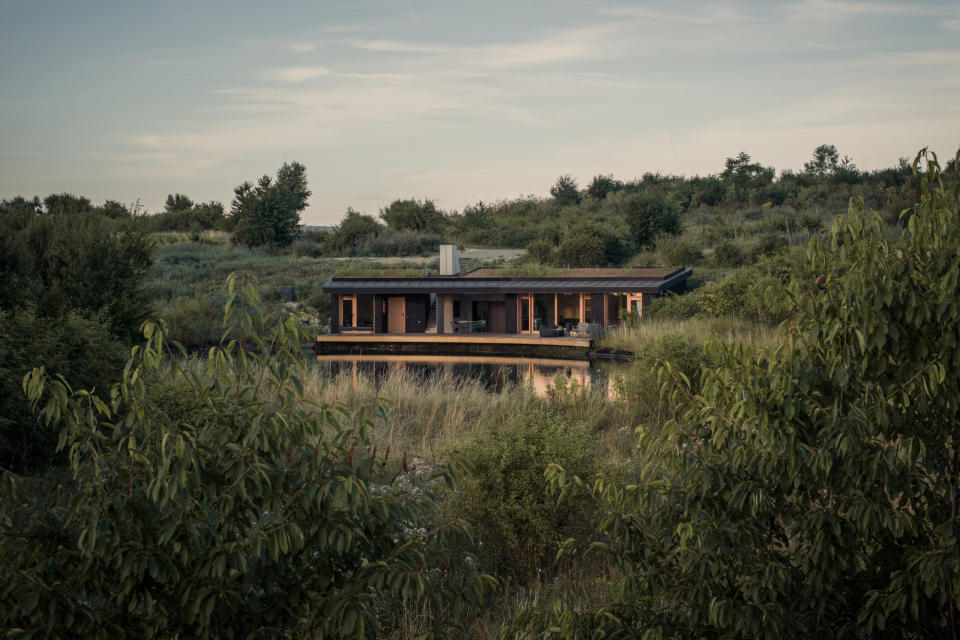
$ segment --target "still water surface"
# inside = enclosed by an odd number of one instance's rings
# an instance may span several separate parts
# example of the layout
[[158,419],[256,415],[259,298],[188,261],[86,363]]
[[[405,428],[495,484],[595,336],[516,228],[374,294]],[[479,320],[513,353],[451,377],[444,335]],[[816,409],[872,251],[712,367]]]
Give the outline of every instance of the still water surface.
[[619,362],[598,362],[594,361],[472,356],[468,357],[456,356],[358,355],[354,356],[322,355],[316,357],[321,366],[328,367],[333,375],[351,375],[355,381],[361,376],[373,380],[376,385],[391,375],[410,375],[412,379],[426,379],[433,376],[449,377],[455,381],[476,380],[491,392],[499,392],[517,385],[529,385],[537,395],[544,396],[559,376],[591,388],[612,398],[616,396],[613,382],[629,365]]

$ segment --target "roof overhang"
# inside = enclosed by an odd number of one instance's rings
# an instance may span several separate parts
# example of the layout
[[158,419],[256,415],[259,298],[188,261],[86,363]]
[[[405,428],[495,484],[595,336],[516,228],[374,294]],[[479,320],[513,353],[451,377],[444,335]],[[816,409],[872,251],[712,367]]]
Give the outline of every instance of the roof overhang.
[[684,268],[672,272],[662,279],[614,277],[609,278],[597,277],[566,278],[562,277],[512,277],[490,278],[438,277],[401,278],[379,277],[331,277],[323,287],[324,294],[391,294],[400,295],[423,294],[477,294],[486,295],[500,293],[596,293],[613,292],[636,293],[662,293],[681,284],[692,275],[692,269]]

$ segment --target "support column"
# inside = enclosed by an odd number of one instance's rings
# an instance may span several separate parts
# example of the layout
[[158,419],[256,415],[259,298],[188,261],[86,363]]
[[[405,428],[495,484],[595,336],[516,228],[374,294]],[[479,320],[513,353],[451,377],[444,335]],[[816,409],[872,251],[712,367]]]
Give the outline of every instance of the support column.
[[336,294],[331,294],[330,333],[339,333],[340,329],[340,296]]
[[436,324],[437,334],[442,334],[447,333],[445,326],[445,321],[448,316],[446,305],[448,296],[440,294],[437,294],[436,299]]

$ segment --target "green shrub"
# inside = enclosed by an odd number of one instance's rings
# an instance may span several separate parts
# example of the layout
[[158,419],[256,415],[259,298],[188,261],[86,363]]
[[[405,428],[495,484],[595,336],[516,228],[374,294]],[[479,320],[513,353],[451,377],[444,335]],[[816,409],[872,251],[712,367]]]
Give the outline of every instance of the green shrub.
[[712,246],[724,241],[735,239],[741,229],[738,225],[734,225],[727,222],[722,216],[715,216],[709,224],[701,228],[699,232],[699,238],[702,243],[707,246]]
[[787,318],[795,309],[793,301],[786,293],[786,286],[792,278],[792,271],[786,266],[783,271],[768,271],[776,265],[761,261],[760,265],[765,268],[753,267],[739,271],[733,275],[718,282],[712,282],[705,286],[699,294],[699,308],[704,314],[716,317],[731,316],[760,322],[770,325],[777,324]]
[[542,264],[550,264],[554,258],[554,250],[553,243],[546,239],[542,238],[529,243],[526,248],[526,254],[525,258],[530,261]]
[[[303,400],[304,363],[297,320],[267,315],[253,288],[231,278],[227,315],[239,329],[229,344],[198,361],[169,359],[161,330],[146,324],[144,346],[135,348],[119,383],[107,396],[73,388],[35,369],[26,384],[31,401],[41,403],[43,417],[60,428],[59,447],[70,456],[70,479],[38,485],[5,473],[0,480],[0,628],[36,638],[253,637],[374,637],[390,604],[436,612],[431,625],[434,636],[445,636],[481,598],[484,584],[467,563],[444,554],[448,534],[458,529],[437,520],[433,491],[403,494],[377,473],[382,466],[366,439],[369,420],[326,407],[312,407]],[[451,480],[448,470],[440,469],[434,478]]]
[[[950,638],[960,635],[960,546],[958,540],[957,426],[960,421],[960,390],[954,374],[960,351],[960,184],[945,188],[934,157],[925,165],[922,203],[901,242],[890,244],[878,214],[852,208],[848,219],[835,221],[829,241],[811,240],[810,267],[824,277],[796,283],[792,291],[803,303],[782,345],[774,349],[715,349],[718,364],[704,372],[701,393],[691,411],[642,444],[648,453],[641,484],[595,483],[591,490],[601,506],[598,532],[612,566],[611,602],[586,612],[560,608],[541,626],[561,637],[791,638]],[[572,489],[568,474],[551,470],[556,490]],[[680,385],[667,385],[665,394],[687,393]]]
[[[653,318],[667,318],[680,319],[691,318],[702,312],[701,303],[702,290],[681,295],[669,294],[660,298],[656,298],[650,306],[644,310],[644,317]],[[640,321],[639,316],[636,321]]]
[[626,195],[619,202],[619,209],[624,217],[632,235],[632,240],[638,247],[653,246],[660,235],[680,235],[681,227],[679,215],[680,209],[674,201],[658,190],[651,190]]
[[[680,414],[700,388],[701,371],[712,362],[706,350],[704,343],[692,340],[690,336],[667,335],[656,340],[649,340],[635,354],[635,358],[626,372],[615,379],[615,388],[620,399],[628,406],[637,422],[649,427],[661,424],[667,420]],[[664,363],[669,363],[670,377],[682,375],[690,382],[690,393],[685,394],[679,403],[677,397],[665,397],[660,394],[660,389],[664,381],[661,377],[659,369]]]
[[628,239],[614,231],[598,223],[592,222],[571,227],[563,237],[556,251],[555,260],[559,267],[589,267],[615,265],[624,262],[633,253],[633,248]]
[[679,266],[693,266],[701,264],[704,259],[703,252],[698,248],[688,241],[678,239],[676,240],[668,239],[658,243],[658,249],[668,264]]
[[820,216],[811,212],[802,213],[796,222],[800,229],[812,232],[820,230],[822,226]]
[[428,199],[422,200],[409,199],[407,200],[395,200],[388,206],[380,211],[380,217],[390,229],[398,231],[410,231],[434,234],[440,234],[446,225],[446,219],[443,212],[438,209],[433,201]]
[[197,294],[193,298],[177,297],[172,300],[172,304],[161,312],[160,317],[166,324],[168,342],[178,342],[188,350],[218,345],[224,331],[222,311],[218,304]]
[[152,248],[145,234],[130,231],[131,221],[107,219],[94,214],[76,215],[70,214],[38,215],[20,213],[0,215],[0,277],[4,278],[0,291],[0,308],[31,306],[39,317],[63,317],[73,312],[104,321],[120,338],[133,339],[141,322],[149,316],[150,306],[143,289],[146,274],[151,262]]
[[718,266],[735,268],[744,265],[747,258],[745,253],[736,243],[729,241],[722,241],[715,246],[713,257],[715,262]]
[[293,242],[291,246],[291,252],[296,258],[305,257],[318,258],[324,256],[324,244],[312,240],[304,239],[298,239]]
[[385,228],[371,216],[363,214],[348,208],[346,213],[340,224],[335,229],[330,238],[331,247],[343,255],[351,255],[356,253],[357,248],[361,246],[367,239],[380,233]]
[[360,243],[355,246],[351,252],[353,255],[386,257],[407,256],[432,256],[438,253],[440,245],[444,243],[444,237],[436,233],[419,231],[403,230],[399,231],[387,228],[374,235],[369,236]]
[[472,468],[471,477],[463,485],[460,493],[451,498],[454,512],[472,523],[480,545],[479,558],[484,569],[500,576],[526,583],[538,578],[549,579],[559,568],[555,559],[560,543],[580,531],[586,518],[584,505],[574,504],[561,510],[556,508],[556,498],[549,493],[544,474],[549,464],[557,464],[576,469],[585,478],[599,470],[596,439],[586,427],[569,423],[560,413],[542,410],[519,416],[515,421],[489,430],[460,451],[456,457]]
[[750,257],[754,260],[762,256],[774,256],[785,251],[788,245],[787,240],[782,233],[766,233],[750,248]]
[[573,267],[586,267],[601,266],[607,263],[604,250],[604,242],[595,229],[591,228],[570,229],[561,242],[557,250],[556,257],[557,263],[562,266]]
[[196,232],[214,229],[226,229],[228,225],[228,219],[225,215],[223,205],[218,202],[213,201],[203,204],[192,204],[187,208],[169,210],[150,215],[136,216],[131,220],[137,228],[146,232]]
[[17,311],[0,311],[0,467],[22,473],[39,471],[53,463],[63,463],[62,456],[56,456],[57,432],[34,417],[21,386],[23,377],[35,367],[43,367],[52,375],[61,375],[76,385],[105,392],[117,378],[124,359],[124,347],[104,325],[72,313],[60,318],[40,318],[29,309]]

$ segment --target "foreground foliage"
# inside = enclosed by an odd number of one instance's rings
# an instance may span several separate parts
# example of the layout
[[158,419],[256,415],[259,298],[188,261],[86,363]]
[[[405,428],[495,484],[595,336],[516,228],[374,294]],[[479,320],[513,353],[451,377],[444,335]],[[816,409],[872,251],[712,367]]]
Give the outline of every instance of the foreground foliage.
[[126,357],[124,349],[103,325],[74,313],[58,318],[39,318],[31,308],[17,311],[0,311],[0,468],[23,473],[35,473],[48,468],[52,464],[63,465],[65,456],[55,455],[58,432],[36,417],[21,389],[21,381],[28,372],[39,366],[63,376],[86,388],[106,391],[118,379]]
[[[548,635],[657,638],[856,637],[951,638],[960,633],[960,517],[958,511],[960,389],[955,381],[960,353],[960,186],[943,187],[935,155],[920,168],[920,155],[915,164],[924,184],[922,202],[899,245],[886,242],[878,216],[854,209],[847,221],[836,221],[828,243],[811,242],[809,259],[821,277],[793,287],[800,309],[782,346],[768,351],[737,347],[716,350],[717,368],[704,371],[700,398],[683,418],[667,424],[659,438],[640,437],[650,452],[640,483],[630,486],[599,480],[587,488],[604,512],[599,523],[603,549],[617,577],[611,584],[616,604],[589,612],[557,611],[551,617],[518,619],[515,630],[523,634],[547,624]],[[551,481],[564,492],[583,483],[554,467]],[[686,393],[682,387],[667,385],[665,393]]]
[[457,454],[473,471],[457,495],[451,498],[452,508],[473,523],[478,540],[483,546],[480,556],[483,568],[498,576],[526,584],[556,576],[558,566],[554,559],[562,541],[569,536],[585,533],[589,505],[571,503],[559,508],[548,490],[544,472],[549,464],[558,464],[578,475],[590,475],[599,469],[597,436],[582,424],[574,424],[556,411],[539,410],[517,416],[509,423],[492,429],[478,436]]
[[[135,348],[119,382],[105,399],[36,370],[23,383],[31,400],[43,404],[42,416],[61,427],[59,446],[69,452],[70,471],[61,477],[26,479],[5,473],[0,502],[0,625],[10,637],[362,637],[374,635],[382,621],[401,607],[427,608],[434,613],[426,629],[443,636],[482,595],[484,580],[472,572],[468,556],[455,561],[439,552],[461,528],[434,522],[434,496],[428,489],[405,495],[377,475],[382,465],[366,445],[366,419],[303,403],[300,330],[294,318],[280,323],[264,312],[256,292],[243,280],[232,279],[226,319],[239,328],[222,348],[211,350],[200,368],[169,358],[161,327],[145,325],[146,344]],[[440,468],[437,478],[450,480],[450,470]]]

